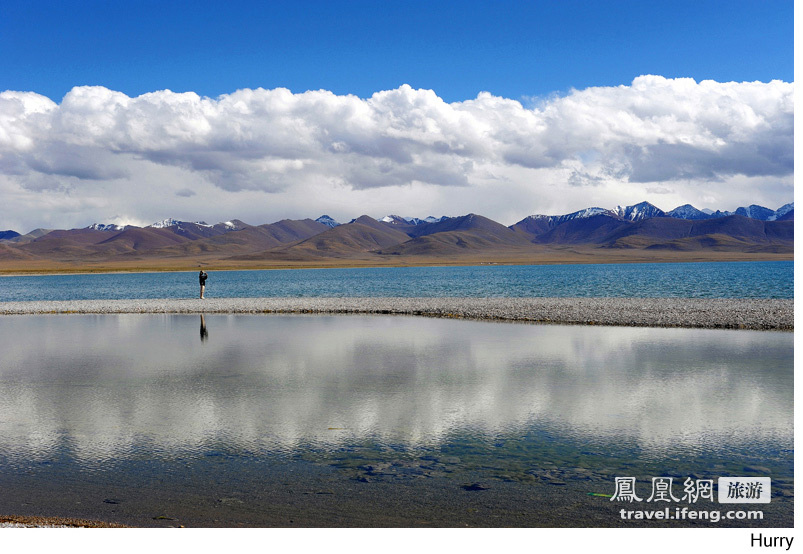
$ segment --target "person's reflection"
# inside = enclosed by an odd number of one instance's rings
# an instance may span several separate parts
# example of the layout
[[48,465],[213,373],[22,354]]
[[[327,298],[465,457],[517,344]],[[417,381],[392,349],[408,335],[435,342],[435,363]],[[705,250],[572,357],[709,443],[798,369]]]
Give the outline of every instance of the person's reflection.
[[205,321],[204,315],[202,313],[200,316],[200,338],[202,342],[208,340],[208,333]]

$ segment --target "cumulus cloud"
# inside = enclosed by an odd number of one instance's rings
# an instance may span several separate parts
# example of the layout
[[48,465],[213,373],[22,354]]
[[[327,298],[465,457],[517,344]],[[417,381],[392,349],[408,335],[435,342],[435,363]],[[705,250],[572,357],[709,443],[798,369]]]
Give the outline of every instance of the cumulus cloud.
[[[101,186],[123,206],[132,200],[130,190],[148,188],[175,199],[190,199],[201,185],[224,197],[244,190],[289,195],[322,186],[356,200],[359,191],[372,191],[393,201],[388,192],[409,187],[434,187],[455,196],[479,190],[498,195],[502,189],[520,191],[518,202],[530,200],[526,213],[555,203],[564,190],[584,189],[598,195],[596,203],[634,203],[665,190],[677,191],[682,203],[716,193],[718,186],[747,178],[770,178],[790,184],[793,171],[793,83],[723,83],[647,75],[626,86],[589,88],[546,98],[527,108],[518,101],[482,93],[469,101],[446,103],[432,90],[416,90],[406,85],[362,99],[321,90],[294,94],[286,89],[240,90],[211,100],[193,93],[154,92],[133,98],[102,87],[76,87],[58,104],[34,92],[0,92],[0,177],[38,194],[69,189],[72,195],[98,194]],[[489,184],[488,175],[499,175],[496,192]],[[427,195],[448,204],[449,194]],[[432,206],[431,213],[444,213],[444,206]],[[642,197],[624,197],[634,190],[642,191]],[[141,214],[152,219],[171,214]],[[483,212],[480,204],[470,211]]]

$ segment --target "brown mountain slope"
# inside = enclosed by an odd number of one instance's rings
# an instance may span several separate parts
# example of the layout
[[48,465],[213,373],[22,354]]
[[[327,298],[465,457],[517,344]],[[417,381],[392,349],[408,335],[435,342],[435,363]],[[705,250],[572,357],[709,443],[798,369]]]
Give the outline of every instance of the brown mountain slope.
[[474,231],[445,231],[412,239],[403,243],[379,250],[378,254],[404,256],[453,256],[476,252],[493,250],[500,253],[508,250],[517,251],[535,246],[524,238],[515,236],[516,241],[506,241],[494,236]]
[[422,229],[415,230],[416,237],[403,243],[381,250],[380,254],[387,254],[405,256],[450,256],[463,254],[469,251],[479,251],[529,248],[533,245],[527,237],[485,217],[474,214],[453,218],[436,223],[421,225]]
[[530,241],[532,241],[537,237],[547,232],[554,227],[546,217],[529,216],[508,228]]
[[289,243],[306,239],[332,229],[330,227],[308,218],[303,220],[292,220],[286,219],[270,224],[259,226],[267,231],[269,235],[276,239],[280,243]]
[[304,220],[284,220],[271,224],[253,226],[238,222],[241,229],[212,237],[158,250],[153,252],[154,256],[173,257],[219,254],[229,256],[251,254],[268,250],[311,237],[331,228],[310,219]]
[[397,236],[401,236],[399,233],[403,234],[409,238],[407,231],[408,228],[413,226],[401,227],[397,227],[392,224],[379,221],[366,215],[363,215],[346,225],[359,224],[376,230],[382,232],[389,232]]
[[416,227],[415,223],[410,223],[398,216],[394,215],[386,216],[391,220],[389,221],[384,219],[377,221],[381,224],[389,228],[397,230],[410,234],[410,231]]
[[349,255],[374,251],[409,240],[409,236],[402,232],[388,228],[379,222],[368,216],[362,216],[353,222],[335,227],[290,246],[277,248],[268,251],[245,256],[239,256],[231,259],[261,259],[265,258],[278,259],[285,257],[289,259],[305,259],[311,257],[345,257]]
[[30,253],[26,252],[7,244],[0,243],[0,260],[7,261],[19,261],[36,259],[38,257]]
[[45,235],[53,231],[52,229],[38,228],[28,233],[5,241],[8,242],[13,243],[18,245],[28,243]]
[[601,241],[608,247],[645,248],[658,248],[665,244],[667,248],[690,249],[741,249],[759,251],[766,247],[771,247],[771,251],[775,251],[776,247],[792,247],[793,241],[794,225],[793,221],[762,221],[737,215],[706,220],[683,220],[662,217],[649,219],[625,226],[612,233]]
[[252,226],[248,225],[242,229],[224,234],[153,251],[153,255],[169,257],[177,257],[204,254],[223,254],[248,253],[272,248],[281,245],[267,230],[260,226]]
[[[181,268],[213,263],[230,268],[344,265],[349,264],[367,265],[495,262],[518,263],[556,262],[562,260],[590,262],[623,258],[627,261],[664,259],[701,261],[707,259],[790,259],[793,252],[794,221],[763,221],[736,215],[697,221],[658,217],[636,222],[605,215],[569,220],[544,232],[540,222],[524,220],[509,228],[476,213],[418,226],[393,226],[364,215],[350,223],[332,228],[312,220],[283,220],[268,225],[252,226],[238,222],[239,230],[231,230],[231,225],[221,224],[219,229],[199,225],[198,233],[180,234],[169,228],[129,228],[123,231],[102,231],[91,229],[53,231],[26,244],[3,242],[0,257],[3,267],[27,272],[31,267],[76,270],[87,267],[118,268]],[[202,232],[219,233],[205,238],[190,239]]]
[[[220,223],[213,225],[208,225],[191,222],[178,222],[180,223],[161,228],[170,231],[182,237],[193,241],[222,235],[233,231],[228,225]],[[234,224],[236,228],[242,228],[247,225],[237,219],[229,223]]]
[[653,251],[702,252],[732,252],[755,253],[791,253],[791,246],[778,242],[769,241],[761,243],[722,234],[708,234],[659,242],[643,237],[629,237],[629,245],[625,246],[622,242],[617,241],[617,247],[633,247]]
[[534,238],[533,242],[543,244],[577,245],[594,244],[602,244],[614,232],[628,228],[634,224],[610,216],[602,214],[590,217],[573,219],[560,224],[547,232]]
[[464,216],[448,218],[440,222],[421,224],[407,232],[412,236],[418,237],[445,232],[455,232],[469,231],[487,238],[495,237],[501,243],[518,244],[522,242],[520,236],[509,228],[483,216],[472,213]]
[[69,259],[92,255],[93,251],[90,247],[115,236],[119,231],[103,231],[91,229],[74,229],[70,230],[55,230],[18,247],[21,251],[41,257],[56,259]]
[[117,255],[135,252],[141,253],[151,251],[163,247],[183,243],[192,240],[165,228],[148,228],[130,227],[110,238],[91,247],[96,256],[106,256]]

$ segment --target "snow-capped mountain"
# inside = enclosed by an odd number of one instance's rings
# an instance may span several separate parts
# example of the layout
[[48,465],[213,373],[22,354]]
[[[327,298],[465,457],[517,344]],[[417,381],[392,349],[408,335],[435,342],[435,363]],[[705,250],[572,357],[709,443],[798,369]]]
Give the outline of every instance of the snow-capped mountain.
[[85,228],[87,229],[103,231],[121,231],[125,230],[127,226],[120,225],[114,224],[107,224],[95,223]]
[[667,212],[666,211],[666,216],[680,219],[693,220],[701,220],[710,218],[714,212],[710,210],[700,210],[689,204],[685,204]]
[[645,201],[635,205],[623,207],[621,205],[616,207],[615,212],[624,219],[630,221],[639,221],[655,217],[662,217],[666,215],[665,212],[653,205]]
[[788,203],[775,210],[770,209],[762,206],[753,204],[747,207],[739,207],[734,212],[726,211],[706,209],[699,210],[688,204],[681,206],[670,211],[665,215],[682,219],[712,219],[734,215],[738,215],[764,221],[774,221],[794,210],[794,203]]
[[179,226],[183,224],[190,223],[204,227],[212,227],[212,226],[203,221],[195,222],[187,222],[176,220],[172,218],[170,218],[154,223],[147,227],[154,228],[165,228],[175,226]]
[[764,221],[774,221],[794,210],[794,203],[785,204],[776,210],[772,210],[758,205],[737,208],[735,212],[705,209],[701,210],[696,208],[690,204],[683,205],[666,212],[647,202],[642,202],[635,205],[623,207],[619,206],[612,210],[598,207],[593,207],[568,214],[556,216],[540,215],[532,215],[525,218],[534,221],[541,221],[552,227],[571,220],[587,218],[599,215],[604,215],[628,221],[637,221],[657,217],[671,217],[680,219],[693,220],[711,219],[729,216],[735,214]]
[[437,217],[429,216],[423,219],[414,217],[403,217],[396,215],[388,215],[377,220],[379,221],[396,225],[411,225],[415,226],[427,223],[437,223],[449,218],[445,216]]
[[758,205],[753,204],[747,207],[739,207],[735,212],[736,215],[740,215],[764,221],[770,220],[771,217],[774,220],[776,216],[775,211]]
[[583,219],[593,217],[599,215],[604,215],[617,218],[619,217],[615,211],[598,207],[593,207],[563,215],[544,215],[538,214],[529,216],[528,219],[545,221],[550,227],[559,225],[564,222],[579,219]]
[[194,240],[200,237],[206,238],[224,234],[234,231],[245,229],[248,225],[236,219],[211,225],[203,221],[193,222],[181,221],[169,218],[148,226],[148,228],[154,229],[167,230],[189,239]]
[[547,216],[555,225],[575,219],[583,219],[593,217],[599,215],[605,215],[613,217],[617,217],[618,215],[615,211],[598,207],[592,207],[588,208],[560,216]]
[[775,220],[779,219],[790,212],[794,210],[794,203],[789,203],[782,206],[775,211]]
[[378,221],[395,225],[410,225],[411,223],[408,218],[404,218],[396,215],[388,215],[378,219]]
[[328,226],[332,228],[336,227],[341,224],[335,220],[327,215],[322,215],[315,220],[316,222],[321,223]]

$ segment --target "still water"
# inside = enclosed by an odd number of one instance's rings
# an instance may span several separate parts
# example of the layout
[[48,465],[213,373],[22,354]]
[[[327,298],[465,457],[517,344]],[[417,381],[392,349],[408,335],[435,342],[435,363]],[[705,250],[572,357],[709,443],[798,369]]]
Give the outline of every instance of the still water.
[[772,476],[774,497],[763,525],[791,525],[793,442],[793,333],[507,324],[391,316],[73,315],[0,317],[0,484],[4,491],[0,512],[81,515],[145,525],[179,522],[190,525],[456,525],[614,525],[613,476],[635,476],[646,497],[653,476],[674,476],[679,497],[683,480],[746,475]]
[[[259,271],[211,271],[206,293],[210,298],[233,297],[449,297],[674,297],[697,298],[793,298],[793,261],[770,262],[727,262],[509,266],[430,267],[307,269]],[[0,278],[0,302],[15,301],[101,299],[194,298],[198,292],[197,272],[164,272],[160,273],[19,276]]]

